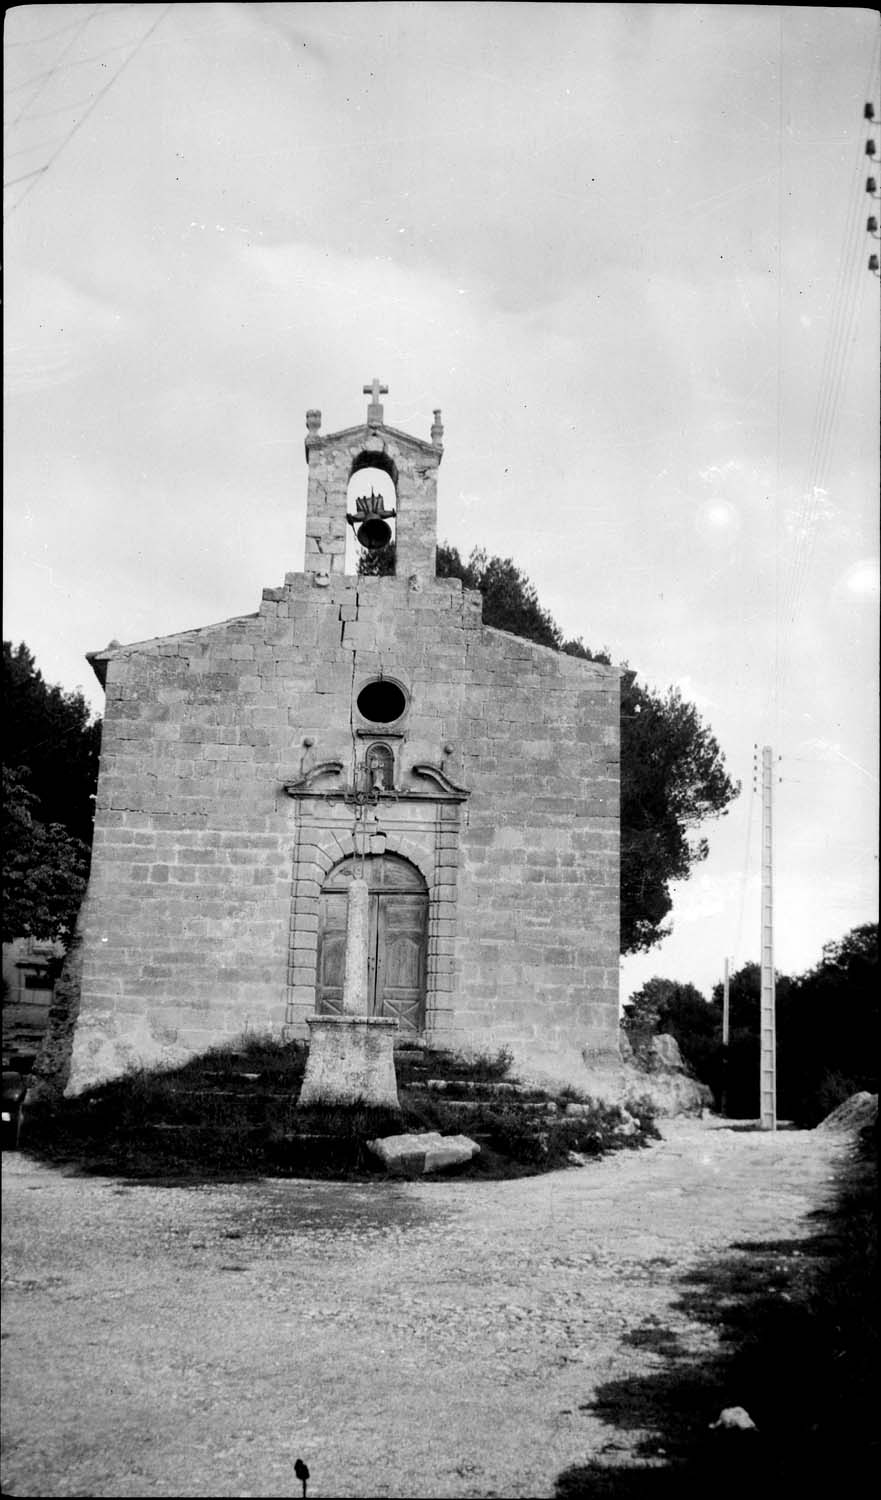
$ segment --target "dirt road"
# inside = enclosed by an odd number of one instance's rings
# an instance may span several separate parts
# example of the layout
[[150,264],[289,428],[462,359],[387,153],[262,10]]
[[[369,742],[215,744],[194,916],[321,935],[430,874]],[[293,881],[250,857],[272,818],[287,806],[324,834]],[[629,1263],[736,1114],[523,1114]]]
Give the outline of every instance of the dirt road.
[[654,1370],[671,1338],[684,1358],[707,1352],[718,1332],[681,1306],[682,1277],[707,1258],[749,1241],[795,1242],[807,1232],[806,1216],[828,1198],[837,1161],[847,1148],[840,1137],[812,1133],[735,1131],[713,1120],[666,1122],[663,1141],[642,1152],[624,1152],[580,1170],[503,1183],[327,1184],[285,1180],[190,1188],[137,1186],[117,1180],[77,1178],[11,1154],[4,1159],[4,1494],[16,1496],[299,1496],[292,1464],[301,1456],[312,1470],[308,1496],[550,1497],[560,1471],[592,1459],[627,1466],[644,1432],[640,1413],[611,1428],[593,1406],[598,1388]]

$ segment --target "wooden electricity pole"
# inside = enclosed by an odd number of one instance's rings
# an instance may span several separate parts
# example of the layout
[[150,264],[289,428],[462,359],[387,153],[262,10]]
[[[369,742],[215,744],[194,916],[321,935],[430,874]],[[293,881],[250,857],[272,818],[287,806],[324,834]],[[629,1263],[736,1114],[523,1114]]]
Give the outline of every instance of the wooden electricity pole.
[[727,1103],[729,1060],[729,1029],[730,1015],[729,986],[729,960],[726,956],[724,963],[723,999],[722,1022],[722,1072],[721,1113],[723,1117],[727,1115]]
[[776,1130],[776,1057],[775,980],[773,946],[772,748],[764,745],[762,752],[762,871],[761,894],[761,970],[760,1013],[760,1125],[763,1130]]

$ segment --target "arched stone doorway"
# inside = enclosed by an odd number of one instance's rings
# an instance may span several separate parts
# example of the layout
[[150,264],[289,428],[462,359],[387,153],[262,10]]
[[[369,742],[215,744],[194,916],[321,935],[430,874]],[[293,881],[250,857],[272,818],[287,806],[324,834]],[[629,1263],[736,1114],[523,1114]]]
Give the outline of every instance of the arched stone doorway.
[[[414,865],[398,855],[368,856],[364,871],[370,893],[370,908],[368,962],[368,1013],[398,1020],[402,1033],[419,1033],[425,1028],[425,1010],[428,892],[424,878]],[[340,1014],[342,1009],[348,885],[356,870],[356,860],[349,856],[330,870],[320,895],[316,996],[318,1014]]]

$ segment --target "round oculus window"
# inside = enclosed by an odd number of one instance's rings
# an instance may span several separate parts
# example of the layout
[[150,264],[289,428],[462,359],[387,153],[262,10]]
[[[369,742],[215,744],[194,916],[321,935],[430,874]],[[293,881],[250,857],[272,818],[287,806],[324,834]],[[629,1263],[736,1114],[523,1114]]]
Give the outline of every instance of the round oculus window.
[[407,706],[407,698],[402,688],[395,682],[385,679],[377,679],[366,684],[359,693],[356,701],[360,714],[371,723],[387,725],[394,722],[402,716]]

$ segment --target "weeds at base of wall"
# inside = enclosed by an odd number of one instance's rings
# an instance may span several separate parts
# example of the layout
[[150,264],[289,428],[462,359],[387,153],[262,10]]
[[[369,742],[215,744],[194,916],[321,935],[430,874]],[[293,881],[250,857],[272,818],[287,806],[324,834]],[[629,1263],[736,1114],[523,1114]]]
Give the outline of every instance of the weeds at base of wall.
[[[42,1102],[26,1111],[20,1145],[27,1154],[88,1172],[157,1180],[289,1176],[343,1180],[379,1180],[389,1175],[366,1143],[380,1136],[427,1130],[472,1136],[482,1149],[471,1162],[444,1172],[445,1176],[503,1179],[563,1168],[618,1149],[642,1146],[658,1135],[650,1103],[641,1101],[628,1110],[579,1096],[585,1112],[572,1119],[562,1115],[574,1092],[530,1089],[499,1097],[491,1091],[508,1076],[510,1054],[468,1057],[433,1050],[416,1059],[404,1052],[397,1065],[401,1110],[335,1106],[299,1108],[298,1098],[307,1056],[306,1045],[250,1036],[237,1046],[217,1048],[172,1071],[139,1069],[76,1098]],[[444,1084],[446,1092],[432,1093],[425,1088],[426,1075]],[[476,1098],[468,1089],[489,1090],[489,1098]]]

